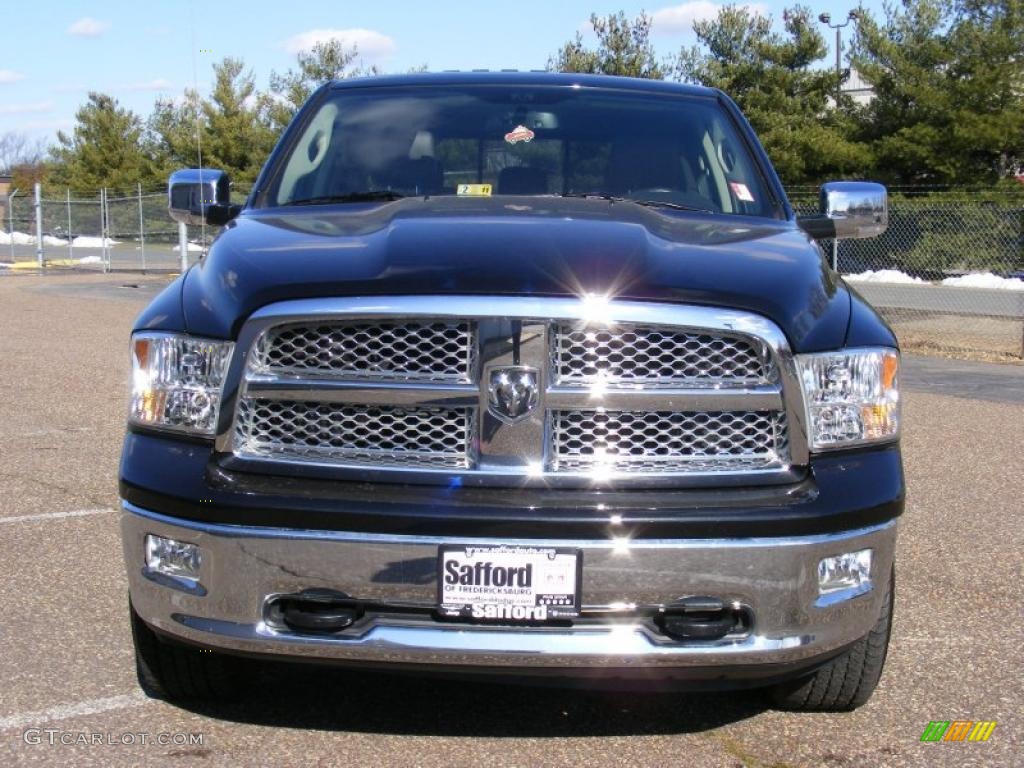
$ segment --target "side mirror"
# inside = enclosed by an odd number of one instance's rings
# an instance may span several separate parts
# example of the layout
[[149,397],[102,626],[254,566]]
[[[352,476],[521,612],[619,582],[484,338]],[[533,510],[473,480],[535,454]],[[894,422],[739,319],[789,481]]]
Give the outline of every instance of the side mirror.
[[212,169],[186,169],[174,172],[170,177],[168,185],[168,208],[171,218],[179,222],[192,225],[208,224],[214,226],[221,226],[237,216],[242,206],[230,204],[230,184],[228,175],[223,171]]
[[848,181],[825,183],[820,190],[820,215],[800,217],[798,221],[799,226],[816,239],[855,239],[875,237],[885,232],[888,224],[887,190],[883,185],[871,182]]

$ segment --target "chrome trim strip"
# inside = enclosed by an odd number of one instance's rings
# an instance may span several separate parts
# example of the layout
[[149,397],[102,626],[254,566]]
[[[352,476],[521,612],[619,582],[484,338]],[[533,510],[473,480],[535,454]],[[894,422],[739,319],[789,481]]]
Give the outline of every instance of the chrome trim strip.
[[783,397],[778,387],[772,384],[753,388],[720,390],[712,389],[685,389],[673,388],[651,389],[642,388],[628,389],[621,386],[604,389],[585,389],[561,386],[549,388],[546,394],[547,407],[554,410],[603,408],[610,410],[635,411],[760,411],[779,410],[783,408]]
[[[614,550],[623,546],[622,542],[614,538],[600,539],[537,539],[434,536],[261,527],[202,522],[169,516],[139,507],[122,499],[121,503],[123,511],[157,522],[202,533],[235,538],[246,538],[332,541],[374,544],[417,545],[437,546],[443,544],[461,545],[476,544],[483,546],[567,546]],[[886,531],[897,526],[898,520],[894,519],[877,525],[836,533],[786,537],[776,537],[701,539],[633,539],[628,542],[629,550],[674,548],[689,549],[726,548],[771,548],[831,544],[840,544],[844,541]]]
[[[661,487],[791,483],[802,477],[809,458],[803,398],[793,355],[781,330],[767,318],[748,312],[721,308],[618,300],[601,297],[555,298],[516,296],[396,296],[305,299],[276,303],[256,310],[242,328],[227,374],[215,446],[225,467],[289,475],[356,476],[360,479],[411,483],[559,487]],[[283,395],[335,402],[358,402],[362,404],[468,406],[477,402],[479,443],[467,458],[469,469],[457,471],[360,464],[347,465],[301,459],[232,456],[237,400],[258,393],[271,397]],[[656,404],[661,410],[778,410],[784,404],[787,414],[789,455],[773,468],[700,472],[546,472],[550,442],[545,433],[546,409],[562,407],[625,409],[650,409]],[[272,383],[261,376],[245,376],[258,338],[272,326],[309,321],[394,319],[409,317],[467,320],[476,323],[479,348],[471,385],[368,381],[333,383],[309,378],[281,378]],[[583,325],[624,323],[697,329],[747,337],[767,348],[777,367],[780,384],[744,388],[653,389],[635,392],[622,385],[599,392],[592,388],[551,387],[547,331],[554,323],[567,321]],[[486,396],[483,373],[500,359],[514,359],[509,344],[493,344],[510,337],[508,326],[521,319],[523,327],[520,362],[540,368],[543,384],[535,417],[511,427],[488,418],[481,400]]]
[[246,393],[253,397],[294,401],[307,401],[402,407],[416,406],[475,407],[479,399],[479,387],[475,385],[436,384],[428,382],[413,384],[402,382],[383,382],[375,383],[328,380],[317,380],[305,378],[284,379],[261,375],[246,377]]

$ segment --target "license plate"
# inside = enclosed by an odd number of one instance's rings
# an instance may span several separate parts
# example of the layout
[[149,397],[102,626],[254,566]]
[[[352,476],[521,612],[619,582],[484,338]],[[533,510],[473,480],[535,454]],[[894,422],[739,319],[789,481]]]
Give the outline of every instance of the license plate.
[[580,609],[580,589],[582,570],[582,553],[576,549],[518,546],[443,545],[438,550],[438,603],[442,614],[453,617],[463,617],[481,620],[524,621],[539,621],[578,616]]

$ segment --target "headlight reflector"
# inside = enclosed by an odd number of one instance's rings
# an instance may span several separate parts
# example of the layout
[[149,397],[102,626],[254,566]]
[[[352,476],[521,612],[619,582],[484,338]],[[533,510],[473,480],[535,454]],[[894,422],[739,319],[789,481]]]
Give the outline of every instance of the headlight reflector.
[[132,336],[131,345],[132,381],[129,420],[133,424],[167,429],[196,435],[213,436],[216,430],[221,398],[221,391],[234,343],[167,333],[139,333]]
[[863,348],[833,352],[797,355],[797,362],[807,408],[807,428],[811,450],[817,450],[891,440],[899,437],[900,405],[898,384],[899,352],[888,348]]

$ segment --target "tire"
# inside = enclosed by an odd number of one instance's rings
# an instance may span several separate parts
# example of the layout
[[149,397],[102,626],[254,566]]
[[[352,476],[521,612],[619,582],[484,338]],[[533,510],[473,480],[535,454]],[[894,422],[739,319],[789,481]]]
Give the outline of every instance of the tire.
[[854,710],[868,701],[876,687],[881,676],[887,653],[891,631],[896,572],[892,571],[881,615],[872,630],[841,655],[833,659],[810,675],[773,686],[771,693],[776,708],[793,711],[812,712],[838,712]]
[[240,660],[223,654],[165,641],[146,625],[130,606],[131,624],[138,680],[141,688],[150,697],[173,701],[227,701],[237,699],[241,692]]

